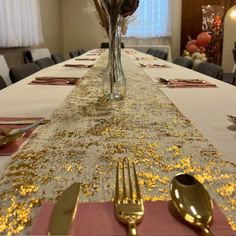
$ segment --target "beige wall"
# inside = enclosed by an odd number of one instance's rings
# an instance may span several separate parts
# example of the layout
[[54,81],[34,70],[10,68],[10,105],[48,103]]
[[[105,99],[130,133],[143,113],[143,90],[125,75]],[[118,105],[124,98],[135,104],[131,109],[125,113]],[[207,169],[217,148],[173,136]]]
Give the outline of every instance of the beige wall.
[[93,5],[93,0],[62,0],[63,23],[64,47],[64,53],[68,58],[68,52],[72,50],[77,50],[80,48],[87,50],[94,48],[100,47],[100,42],[103,40],[104,34],[98,22],[98,18],[97,18],[95,13],[91,13],[88,8],[89,4]]
[[235,12],[236,13],[236,5],[229,9],[225,17],[224,26],[224,33],[223,50],[222,67],[223,65],[224,72],[232,72],[234,63],[233,57],[232,50],[234,47],[234,43],[236,40],[236,15],[232,17],[232,12]]
[[62,15],[61,0],[40,0],[41,15],[42,19],[42,24],[44,39],[44,43],[36,47],[45,47],[49,48],[49,49],[51,53],[56,52],[64,53],[63,52],[63,41],[62,20]]
[[[88,6],[93,6],[93,0],[62,0],[62,7],[64,38],[64,51],[66,56],[68,57],[68,52],[79,48],[90,49],[100,47],[100,43],[105,39],[105,33],[99,24],[96,15]],[[181,17],[181,12],[182,0],[172,0],[173,7],[172,8],[172,57],[174,58],[179,55],[180,47]]]

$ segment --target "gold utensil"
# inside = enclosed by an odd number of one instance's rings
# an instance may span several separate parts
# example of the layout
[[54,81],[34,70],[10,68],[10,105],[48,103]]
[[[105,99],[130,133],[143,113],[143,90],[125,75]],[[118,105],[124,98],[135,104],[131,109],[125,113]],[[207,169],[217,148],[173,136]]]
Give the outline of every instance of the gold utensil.
[[[120,167],[120,163],[118,162],[117,166],[116,183],[116,187],[114,201],[115,214],[118,220],[123,223],[128,225],[128,231],[130,236],[136,236],[137,234],[136,224],[138,224],[142,220],[144,213],[144,208],[143,201],[141,197],[140,188],[139,188],[137,176],[136,171],[134,164],[133,165],[133,171],[134,183],[132,183],[131,173],[130,169],[130,165],[128,161],[128,166],[127,166],[129,189],[129,193],[127,193],[126,185],[125,166],[125,162],[123,162],[122,169],[122,187],[123,193],[120,192],[119,181],[120,175],[119,171]],[[134,186],[136,191],[133,191],[133,184]]]
[[23,136],[28,130],[36,127],[44,122],[44,119],[41,119],[29,125],[22,128],[16,129],[11,130],[9,133],[4,132],[6,136],[0,139],[0,146],[2,146],[17,140],[19,138]]
[[212,220],[212,212],[213,206],[212,201],[208,193],[202,184],[196,179],[192,176],[187,174],[177,174],[172,180],[170,186],[170,192],[173,204],[176,209],[182,218],[186,221],[192,225],[197,227],[201,229],[203,236],[213,236],[209,228],[209,224]]
[[227,115],[228,120],[234,124],[236,125],[236,117],[231,115]]
[[79,198],[80,184],[78,183],[74,183],[66,190],[59,197],[54,207],[52,215],[50,222],[48,233],[48,235],[68,235],[70,227],[74,220],[78,205]]

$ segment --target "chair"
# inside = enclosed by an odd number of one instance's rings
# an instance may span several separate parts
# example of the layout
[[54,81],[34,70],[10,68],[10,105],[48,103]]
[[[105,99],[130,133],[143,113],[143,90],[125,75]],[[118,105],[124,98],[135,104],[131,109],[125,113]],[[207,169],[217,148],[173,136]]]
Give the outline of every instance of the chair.
[[156,51],[152,48],[149,48],[146,53],[150,55],[154,56],[155,52]]
[[41,69],[46,68],[55,64],[53,60],[49,57],[44,57],[46,58],[41,58],[35,61],[35,62]]
[[167,60],[168,56],[168,53],[164,51],[156,49],[155,48],[155,52],[153,56],[157,57],[158,58],[163,60]]
[[216,79],[223,80],[223,75],[224,71],[223,71],[222,67],[219,66],[215,64],[206,62],[203,62],[198,64],[195,70],[198,72],[202,73],[203,74],[207,75]]
[[233,78],[232,85],[235,85],[236,79],[236,68],[233,75]]
[[25,51],[23,57],[24,55],[24,59],[26,63],[33,62],[34,62],[39,59],[47,57],[51,57],[51,54],[48,48],[37,48],[33,49],[29,49]]
[[78,51],[78,55],[81,55],[85,53],[86,51],[83,49],[79,49]]
[[[100,47],[103,48],[109,48],[109,43],[107,42],[102,42]],[[124,42],[121,42],[121,48],[125,48]]]
[[79,55],[77,51],[70,51],[69,54],[71,58],[78,57]]
[[13,83],[17,82],[30,75],[39,71],[40,69],[40,68],[37,64],[33,63],[27,63],[25,64],[19,65],[13,68],[11,68],[9,73],[10,75],[10,77]]
[[6,87],[7,87],[7,85],[5,81],[1,75],[0,76],[0,90]]
[[183,57],[180,56],[180,57],[175,58],[173,62],[173,63],[181,66],[184,67],[191,69],[192,69],[193,65],[193,60],[189,58]]
[[0,55],[0,72],[2,77],[7,85],[8,86],[12,84],[12,82],[9,75],[9,68],[6,61],[4,56],[2,55]]
[[55,64],[57,64],[61,62],[65,61],[65,59],[63,55],[59,53],[53,53],[51,56],[52,59]]

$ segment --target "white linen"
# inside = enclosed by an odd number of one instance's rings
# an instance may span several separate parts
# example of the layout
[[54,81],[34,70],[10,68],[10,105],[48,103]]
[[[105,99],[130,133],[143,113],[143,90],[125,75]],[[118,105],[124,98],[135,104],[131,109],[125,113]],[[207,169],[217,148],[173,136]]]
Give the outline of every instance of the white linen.
[[[156,77],[161,77],[169,79],[174,78],[180,78],[193,79],[191,78],[202,79],[217,84],[218,88],[167,88],[163,87],[162,90],[186,117],[190,119],[195,127],[223,154],[222,159],[236,163],[235,151],[236,131],[236,126],[231,124],[227,119],[226,114],[236,115],[236,107],[232,105],[236,98],[236,88],[233,86],[196,72],[159,59],[153,58],[153,62],[163,64],[168,64],[172,68],[162,68],[144,69],[148,75],[152,77],[153,81],[156,82]],[[42,116],[49,118],[52,113],[61,103],[64,99],[72,90],[75,86],[61,86],[39,85],[29,85],[27,84],[37,76],[84,76],[90,68],[82,68],[64,67],[65,62],[46,68],[27,78],[0,91],[0,116]],[[9,157],[0,157],[0,176],[2,175],[5,167],[10,159]],[[133,57],[143,56],[145,55],[136,51]],[[77,63],[74,58],[67,61],[66,63],[70,62]],[[84,61],[83,64],[91,64],[91,61]],[[142,62],[147,64],[146,60],[140,60],[136,63]],[[149,59],[147,63],[153,63]]]

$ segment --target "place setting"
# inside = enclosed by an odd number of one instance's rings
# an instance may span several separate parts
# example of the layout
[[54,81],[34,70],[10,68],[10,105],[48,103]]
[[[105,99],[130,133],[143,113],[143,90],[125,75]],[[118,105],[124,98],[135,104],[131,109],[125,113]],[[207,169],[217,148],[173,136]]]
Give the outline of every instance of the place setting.
[[55,203],[47,201],[43,202],[39,211],[34,221],[30,235],[75,235],[79,236],[106,235],[126,235],[133,236],[138,235],[143,236],[147,235],[164,236],[176,235],[187,236],[195,236],[199,235],[206,236],[232,236],[233,232],[228,224],[227,220],[202,184],[192,175],[181,173],[173,177],[169,185],[171,201],[145,201],[143,200],[135,164],[129,161],[117,162],[116,173],[116,180],[114,184],[114,195],[113,200],[109,202],[91,203],[80,203],[80,195],[82,183],[74,183],[60,195]]
[[165,85],[166,87],[173,88],[215,88],[217,87],[216,84],[211,83],[201,79],[191,79],[179,78],[169,79],[160,77],[156,77],[155,80],[159,82],[161,84]]
[[83,68],[90,68],[94,66],[94,64],[85,64],[81,63],[77,64],[73,63],[67,63],[63,65],[65,66],[63,67],[68,67]]
[[172,67],[166,64],[149,63],[147,64],[143,63],[139,63],[139,67],[144,68],[170,68]]
[[6,156],[14,154],[20,147],[30,136],[34,130],[35,129],[40,125],[48,123],[50,121],[40,117],[35,117],[31,118],[25,117],[0,117],[0,155],[2,156]]
[[43,76],[41,77],[37,77],[28,84],[33,85],[77,85],[79,83],[80,77],[71,77],[53,76]]

